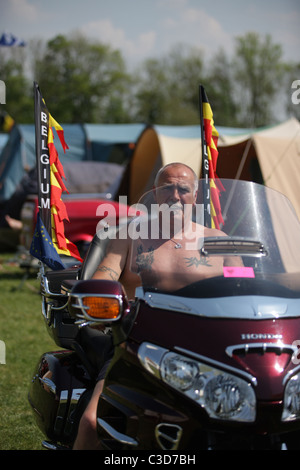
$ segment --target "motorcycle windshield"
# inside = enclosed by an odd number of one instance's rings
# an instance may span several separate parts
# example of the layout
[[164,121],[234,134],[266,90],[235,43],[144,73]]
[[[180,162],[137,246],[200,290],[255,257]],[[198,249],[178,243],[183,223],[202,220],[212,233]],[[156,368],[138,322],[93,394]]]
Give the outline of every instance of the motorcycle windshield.
[[[178,191],[188,191],[187,188],[177,188],[172,185],[166,185],[152,190],[144,195],[136,206],[137,217],[128,224],[128,234],[131,240],[131,270],[140,276],[144,291],[162,292],[183,297],[216,297],[221,296],[266,294],[277,296],[300,297],[300,223],[290,201],[281,193],[253,182],[236,180],[225,180],[209,181],[199,180],[197,189],[190,200],[183,193],[178,197]],[[171,195],[177,191],[176,199]]]

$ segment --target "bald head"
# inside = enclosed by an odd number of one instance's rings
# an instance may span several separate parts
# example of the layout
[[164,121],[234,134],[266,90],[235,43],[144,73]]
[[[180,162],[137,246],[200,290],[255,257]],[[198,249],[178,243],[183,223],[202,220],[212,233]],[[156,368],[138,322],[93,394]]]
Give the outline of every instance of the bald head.
[[155,179],[154,183],[155,187],[161,186],[160,185],[161,181],[163,178],[165,174],[174,174],[178,175],[178,174],[189,177],[193,182],[194,187],[194,191],[196,192],[198,188],[198,178],[195,172],[187,165],[183,163],[177,162],[173,162],[175,163],[170,163],[162,167],[158,172]]

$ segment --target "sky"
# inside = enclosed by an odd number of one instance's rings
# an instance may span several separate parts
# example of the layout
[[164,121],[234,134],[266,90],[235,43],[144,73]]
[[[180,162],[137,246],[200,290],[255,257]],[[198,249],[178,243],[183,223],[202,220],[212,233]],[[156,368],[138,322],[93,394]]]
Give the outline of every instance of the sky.
[[11,33],[26,41],[40,38],[48,40],[59,34],[67,35],[76,31],[83,33],[88,37],[109,44],[115,49],[119,49],[128,64],[137,64],[146,59],[163,56],[179,44],[184,44],[202,49],[204,60],[208,60],[222,47],[230,56],[234,49],[235,37],[244,35],[251,30],[263,36],[270,34],[274,43],[282,44],[283,58],[289,61],[300,62],[300,0],[135,0],[0,0],[0,33]]

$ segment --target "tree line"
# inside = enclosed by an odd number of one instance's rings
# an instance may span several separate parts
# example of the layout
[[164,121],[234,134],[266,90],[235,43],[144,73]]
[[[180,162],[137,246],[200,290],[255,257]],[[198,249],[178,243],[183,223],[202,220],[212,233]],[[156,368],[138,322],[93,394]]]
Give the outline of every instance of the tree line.
[[200,49],[178,44],[166,56],[147,59],[130,72],[120,51],[114,49],[109,45],[93,41],[81,35],[59,35],[45,43],[40,40],[31,41],[25,48],[0,48],[0,79],[6,83],[6,105],[1,107],[18,123],[34,123],[33,80],[37,81],[51,114],[61,123],[120,123],[141,122],[151,124],[190,125],[199,123],[198,87],[200,83],[205,87],[214,115],[216,126],[247,127],[254,128],[273,124],[293,115],[300,119],[300,107],[292,103],[292,82],[300,76],[300,62],[284,62],[281,44],[274,43],[270,35],[263,36],[250,32],[235,39],[235,47],[231,57],[223,48],[207,61]]

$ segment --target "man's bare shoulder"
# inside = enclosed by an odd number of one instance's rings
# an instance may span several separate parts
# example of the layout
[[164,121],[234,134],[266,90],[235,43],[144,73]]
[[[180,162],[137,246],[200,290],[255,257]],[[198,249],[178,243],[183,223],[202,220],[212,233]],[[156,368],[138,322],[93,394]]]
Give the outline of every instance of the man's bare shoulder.
[[227,236],[227,234],[221,230],[214,228],[206,228],[205,226],[204,232],[204,236],[207,237],[222,237]]
[[106,246],[106,255],[110,252],[115,253],[121,251],[119,250],[124,251],[124,249],[128,249],[130,245],[130,240],[128,235],[128,231],[127,227],[122,226],[117,232],[109,236],[108,239]]

